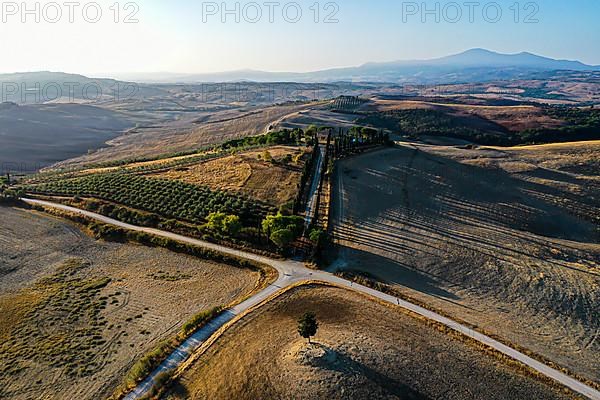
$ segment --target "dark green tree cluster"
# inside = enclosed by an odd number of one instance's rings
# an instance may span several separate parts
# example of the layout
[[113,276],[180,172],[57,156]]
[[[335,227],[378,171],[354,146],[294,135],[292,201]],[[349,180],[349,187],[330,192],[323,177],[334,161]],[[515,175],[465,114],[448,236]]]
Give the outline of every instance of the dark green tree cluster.
[[372,113],[359,119],[356,123],[384,128],[406,136],[418,137],[422,135],[441,136],[461,139],[482,145],[499,146],[508,146],[589,140],[600,140],[600,111],[592,108],[585,108],[561,106],[545,106],[542,110],[544,114],[554,119],[566,122],[563,126],[552,128],[537,128],[514,132],[489,120],[486,127],[480,123],[474,124],[472,118],[464,117],[437,110],[398,110]]
[[554,119],[565,121],[566,125],[555,128],[538,128],[525,130],[507,138],[509,145],[536,143],[540,144],[547,143],[575,141],[596,140],[600,139],[600,109],[562,106],[544,107],[544,113]]
[[355,126],[347,131],[340,129],[337,135],[333,139],[333,153],[335,157],[340,157],[357,151],[364,147],[387,143],[390,137],[382,131],[372,128]]
[[[374,113],[360,119],[357,123],[385,128],[402,134],[415,135],[427,134],[430,135],[456,135],[465,134],[470,136],[485,132],[469,126],[468,121],[463,118],[448,114],[442,111],[422,109],[414,109],[410,110],[398,110]],[[498,133],[504,132],[504,128],[498,127]]]
[[301,129],[289,130],[284,130],[270,132],[266,134],[257,136],[251,136],[243,138],[231,140],[226,142],[221,145],[221,149],[237,149],[251,147],[261,146],[265,145],[269,146],[274,145],[284,145],[301,144],[303,139],[305,139],[305,132]]
[[279,213],[276,215],[268,215],[262,222],[262,228],[271,241],[277,245],[280,250],[284,250],[295,240],[302,235],[304,226],[304,219],[299,216],[286,216]]
[[101,174],[31,186],[26,189],[30,192],[44,194],[90,197],[113,202],[160,215],[169,218],[173,218],[198,224],[203,224],[210,213],[221,212],[231,215],[238,215],[245,226],[256,226],[269,211],[269,207],[261,203],[246,198],[242,196],[178,181],[150,178],[142,176],[127,174]]
[[302,205],[302,200],[307,190],[307,186],[316,162],[319,150],[319,146],[314,146],[309,158],[305,163],[303,169],[301,176],[300,181],[299,189],[293,205],[293,213],[297,213]]
[[309,238],[312,243],[316,246],[319,246],[323,244],[327,237],[327,235],[322,229],[318,228],[313,228],[309,234]]

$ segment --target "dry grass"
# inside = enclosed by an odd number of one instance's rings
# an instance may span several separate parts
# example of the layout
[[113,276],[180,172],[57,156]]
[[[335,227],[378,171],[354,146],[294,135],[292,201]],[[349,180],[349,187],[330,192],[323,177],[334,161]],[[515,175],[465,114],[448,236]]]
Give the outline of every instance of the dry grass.
[[405,146],[343,161],[338,168],[339,177],[334,196],[335,236],[340,249],[335,267],[365,271],[390,284],[403,293],[448,314],[541,355],[588,379],[597,381],[600,374],[596,360],[599,349],[600,317],[597,305],[600,300],[600,217],[596,201],[600,193],[600,185],[587,172],[597,163],[600,152],[587,147],[569,150],[571,155],[560,157],[541,148],[537,151],[476,149],[467,150],[441,146]]
[[582,183],[599,180],[598,172],[600,169],[600,141],[584,141],[586,142],[563,143],[529,146],[520,146],[507,149],[490,148],[497,150],[504,150],[508,163],[513,163],[518,160],[522,160],[543,169],[556,171],[568,174],[575,178],[583,179]]
[[40,293],[32,291],[28,291],[26,292],[21,292],[15,295],[4,295],[0,296],[0,313],[2,316],[0,327],[0,341],[3,343],[10,339],[13,328],[36,308],[43,300],[46,297]]
[[180,161],[196,157],[200,155],[206,155],[213,154],[215,151],[208,151],[204,152],[200,152],[192,154],[158,159],[159,160],[155,160],[136,162],[131,163],[121,166],[110,167],[94,168],[84,169],[78,172],[78,174],[82,175],[102,173],[107,173],[125,170],[125,171],[139,168],[148,167],[155,167],[160,168],[160,166],[171,163],[176,161]]
[[[186,168],[175,168],[171,170],[152,175],[161,178],[178,180],[194,184],[207,186],[216,189],[240,192],[250,197],[275,206],[283,205],[295,199],[297,193],[305,158],[302,156],[307,153],[304,148],[285,146],[276,146],[266,149],[275,162],[264,161],[265,148],[245,152],[204,162]],[[286,156],[290,156],[293,161],[286,165],[282,161]]]
[[79,399],[106,398],[114,391],[134,362],[160,342],[176,335],[187,320],[198,312],[243,298],[259,284],[260,274],[159,249],[134,245],[98,242],[86,236],[69,223],[39,214],[0,207],[0,219],[6,224],[0,232],[1,273],[3,277],[0,287],[0,335],[10,339],[3,342],[0,352],[0,396],[15,399],[44,398],[75,398]]
[[[358,399],[391,398],[421,399],[428,398],[462,399],[483,398],[488,399],[529,398],[559,399],[568,397],[541,383],[456,340],[397,309],[372,302],[364,297],[341,289],[315,286],[293,289],[244,318],[226,332],[177,382],[167,399],[220,399],[297,398]],[[316,312],[320,327],[314,346],[308,346],[296,333],[296,319],[308,310]]]
[[271,126],[276,124],[287,116],[319,106],[318,104],[294,104],[238,109],[228,109],[211,113],[210,118],[202,123],[198,123],[198,118],[191,115],[164,125],[129,133],[109,142],[110,146],[97,152],[62,162],[58,166],[65,167],[71,167],[134,158],[149,157],[201,148],[225,142],[229,140],[258,135],[266,133]]

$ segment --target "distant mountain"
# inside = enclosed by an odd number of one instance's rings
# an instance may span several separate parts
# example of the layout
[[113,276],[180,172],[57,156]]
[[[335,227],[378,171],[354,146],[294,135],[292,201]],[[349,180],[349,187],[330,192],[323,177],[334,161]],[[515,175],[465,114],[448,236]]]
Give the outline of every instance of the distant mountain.
[[[155,73],[125,74],[117,77],[123,81],[112,79],[93,79],[80,75],[49,72],[38,72],[0,75],[0,83],[9,82],[25,83],[30,92],[37,82],[43,87],[54,82],[78,84],[75,99],[82,100],[94,95],[94,90],[90,89],[88,97],[81,89],[88,85],[99,87],[102,93],[101,101],[113,98],[115,88],[126,94],[133,82],[145,82],[138,85],[136,97],[156,96],[162,94],[162,88],[155,84],[189,84],[223,82],[275,82],[328,83],[346,81],[427,84],[476,83],[496,80],[529,79],[551,71],[600,71],[600,66],[591,66],[578,61],[558,60],[525,52],[514,54],[503,54],[483,49],[472,49],[459,54],[428,60],[417,60],[376,63],[368,63],[357,67],[339,68],[304,73],[246,70],[201,74]],[[2,99],[19,103],[15,96],[7,97],[2,92]],[[54,93],[50,87],[50,95]]]
[[[182,83],[217,82],[245,81],[268,82],[278,81],[309,82],[360,81],[403,83],[453,83],[478,82],[501,79],[527,79],[540,72],[563,70],[580,71],[600,71],[600,66],[590,66],[577,61],[557,60],[524,52],[516,54],[503,54],[483,49],[472,49],[462,53],[436,59],[425,60],[400,61],[381,63],[368,63],[358,67],[340,68],[304,73],[269,72],[249,70],[245,70],[207,74],[154,74],[138,75],[137,79],[147,82]],[[135,76],[129,74],[128,79],[136,80]]]
[[428,61],[417,62],[426,65],[428,63],[432,65],[443,66],[441,65],[468,67],[514,67],[529,68],[543,70],[572,70],[576,71],[595,70],[600,70],[600,66],[592,66],[584,64],[578,61],[562,60],[556,60],[551,58],[540,56],[527,52],[523,52],[516,54],[503,54],[483,49],[472,49],[459,54]]

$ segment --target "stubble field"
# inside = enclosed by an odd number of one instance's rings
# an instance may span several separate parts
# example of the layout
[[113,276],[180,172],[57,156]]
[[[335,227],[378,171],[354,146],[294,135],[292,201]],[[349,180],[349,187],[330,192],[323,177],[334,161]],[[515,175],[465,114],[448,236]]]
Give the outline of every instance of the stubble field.
[[600,382],[600,371],[596,356],[600,350],[600,260],[598,199],[600,188],[595,170],[600,154],[600,143],[554,145],[512,149],[481,148],[472,150],[443,146],[405,144],[343,161],[339,164],[334,196],[334,234],[338,250],[331,268],[365,272],[389,284],[398,291],[503,339],[529,349],[591,380]]
[[[151,176],[164,179],[172,179],[194,184],[206,186],[215,189],[238,192],[252,198],[274,206],[280,206],[294,200],[298,191],[303,168],[307,152],[306,148],[287,146],[275,146],[267,148],[248,151],[219,158],[183,168],[175,168]],[[273,162],[266,160],[265,156],[272,157]],[[286,163],[282,161],[288,156],[290,161]]]
[[226,305],[249,294],[259,285],[259,273],[173,253],[166,250],[135,245],[99,242],[87,236],[72,224],[38,213],[0,207],[2,226],[0,233],[0,336],[0,397],[15,399],[80,399],[107,398],[121,382],[134,363],[163,340],[172,338],[193,315],[216,306]]

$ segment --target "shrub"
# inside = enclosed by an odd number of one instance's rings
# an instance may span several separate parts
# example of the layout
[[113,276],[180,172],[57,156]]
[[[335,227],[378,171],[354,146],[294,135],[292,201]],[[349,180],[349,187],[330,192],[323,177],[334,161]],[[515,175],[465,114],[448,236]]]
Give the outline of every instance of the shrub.
[[171,341],[167,341],[160,344],[154,349],[145,355],[137,362],[136,362],[127,375],[125,379],[125,382],[128,388],[134,387],[145,378],[164,361],[164,359],[176,348],[177,343]]
[[237,236],[240,232],[242,228],[242,225],[239,217],[235,215],[230,215],[225,217],[222,223],[222,228],[224,232],[230,236]]
[[180,337],[185,338],[187,337],[205,325],[211,320],[221,313],[223,309],[222,307],[216,307],[210,310],[201,312],[202,313],[197,314],[182,326],[180,334]]
[[320,245],[324,240],[326,235],[324,231],[321,229],[316,228],[310,231],[309,238],[315,245]]
[[222,231],[223,227],[223,223],[226,217],[226,214],[222,212],[214,212],[216,213],[211,213],[207,218],[207,222],[206,227],[214,231]]
[[281,250],[286,249],[288,245],[292,243],[296,238],[296,237],[292,231],[288,229],[281,229],[276,231],[271,234],[270,238]]

